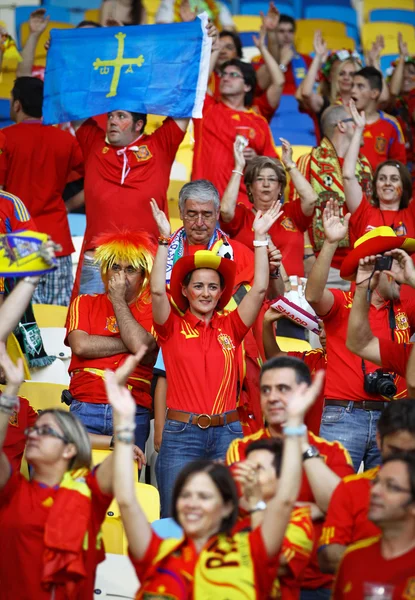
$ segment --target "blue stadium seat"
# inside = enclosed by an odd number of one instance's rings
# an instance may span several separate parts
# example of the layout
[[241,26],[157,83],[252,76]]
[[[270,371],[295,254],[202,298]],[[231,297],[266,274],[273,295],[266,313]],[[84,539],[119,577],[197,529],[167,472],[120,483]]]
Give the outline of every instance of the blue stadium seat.
[[279,137],[284,137],[293,145],[303,145],[316,146],[316,141],[314,123],[312,119],[308,114],[299,112],[297,100],[293,96],[287,95],[283,95],[279,106],[270,124],[275,144],[279,144]]
[[[21,25],[29,20],[30,15],[36,8],[36,6],[17,6],[15,9],[15,19],[16,39],[18,47],[21,48],[20,34],[21,32]],[[46,13],[52,21],[56,21],[66,23],[72,23],[72,15],[68,8],[65,8],[49,6]],[[78,18],[77,22],[82,20]]]
[[[259,15],[261,11],[267,14],[269,2],[250,0],[246,1],[241,0],[240,5],[240,14],[245,15]],[[278,3],[278,9],[281,13],[295,18],[295,10],[293,4],[282,4]]]
[[43,0],[43,6],[52,7],[61,7],[76,11],[83,11],[91,9],[99,9],[101,5],[101,0]]
[[305,18],[322,18],[330,20],[331,19],[345,23],[347,31],[347,35],[355,40],[358,47],[360,44],[360,40],[357,16],[356,10],[349,6],[333,4],[322,4],[318,3],[305,7]]
[[[302,0],[302,16],[306,15],[306,9],[311,6],[328,6],[326,5],[333,6],[333,0]],[[352,8],[351,0],[335,0],[336,6],[341,7],[348,7]],[[324,12],[319,14],[320,19],[324,13]]]
[[69,213],[68,218],[71,235],[73,237],[79,236],[83,236],[85,232],[86,226],[86,216],[83,214]]
[[391,63],[399,58],[399,54],[388,54],[390,55],[385,55],[380,57],[380,62],[381,70],[384,76],[386,76],[388,68],[391,66]]
[[152,528],[159,537],[163,538],[181,538],[183,534],[182,528],[175,522],[173,518],[164,518],[162,519],[156,520],[151,523]]
[[400,23],[404,23],[412,25],[415,27],[415,11],[399,9],[394,9],[378,9],[372,10],[369,14],[369,22],[390,21]]

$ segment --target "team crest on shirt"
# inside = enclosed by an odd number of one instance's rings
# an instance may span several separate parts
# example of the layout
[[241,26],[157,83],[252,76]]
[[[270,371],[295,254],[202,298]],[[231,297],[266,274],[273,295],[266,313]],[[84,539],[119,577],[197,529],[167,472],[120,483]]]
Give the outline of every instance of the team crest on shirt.
[[134,154],[138,162],[144,161],[147,160],[152,157],[152,155],[147,145],[143,145],[138,147]]
[[378,136],[375,140],[375,149],[377,153],[382,154],[386,154],[387,142],[386,138],[382,136]]
[[102,150],[102,154],[106,154],[109,150],[109,147],[108,146],[104,146]]
[[415,598],[415,577],[412,577],[407,580],[407,584],[404,593],[402,597],[406,600],[414,600]]
[[9,419],[9,426],[18,427],[19,423],[18,422],[18,415],[17,411],[13,411],[13,412]]
[[396,235],[399,237],[400,236],[406,236],[407,234],[407,230],[405,225],[403,222],[399,222],[399,224],[395,227],[393,227],[394,230]]
[[106,318],[106,325],[105,329],[115,334],[115,333],[119,333],[119,328],[115,316],[111,316]]
[[399,313],[395,315],[396,328],[400,330],[405,330],[409,328],[409,324],[408,322],[407,315],[404,313]]
[[291,218],[287,217],[284,217],[281,221],[281,226],[286,230],[292,232],[297,232],[298,230],[295,225]]
[[222,347],[223,351],[224,350],[230,351],[235,349],[235,347],[231,338],[229,335],[222,333],[218,335],[218,341]]

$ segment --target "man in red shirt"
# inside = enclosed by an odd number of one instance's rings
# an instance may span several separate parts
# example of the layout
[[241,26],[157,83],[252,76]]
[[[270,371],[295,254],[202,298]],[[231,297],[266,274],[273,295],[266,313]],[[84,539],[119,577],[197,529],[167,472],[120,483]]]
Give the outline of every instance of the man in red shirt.
[[95,258],[100,265],[106,293],[92,296],[80,295],[72,302],[69,313],[66,342],[72,348],[72,359],[69,368],[71,379],[69,390],[73,397],[70,409],[84,424],[90,433],[113,436],[112,410],[108,402],[104,384],[105,369],[115,369],[124,362],[130,353],[135,354],[143,344],[148,348],[145,357],[126,381],[137,404],[135,442],[143,451],[149,433],[151,402],[150,389],[156,344],[152,334],[152,315],[149,291],[149,276],[153,263],[154,247],[150,237],[146,234],[124,231],[117,234],[104,234],[98,239]]
[[355,73],[353,78],[352,97],[355,102],[358,111],[364,111],[366,116],[366,124],[363,136],[363,145],[362,152],[368,159],[373,170],[382,162],[388,159],[397,159],[406,165],[406,154],[404,137],[398,120],[390,115],[378,110],[378,103],[382,88],[382,75],[376,68],[368,66]]
[[[300,157],[298,161],[298,167],[300,171],[310,183],[318,196],[312,224],[308,230],[310,239],[314,252],[319,253],[324,243],[324,232],[322,220],[323,211],[327,200],[331,198],[337,200],[342,216],[347,212],[344,189],[342,170],[345,155],[353,135],[354,129],[353,119],[342,105],[334,105],[327,108],[322,115],[321,124],[324,136],[319,146],[313,148],[310,153]],[[328,281],[330,287],[348,290],[351,285],[340,277],[339,270],[343,260],[348,253],[350,248],[349,234],[339,244],[332,261]],[[369,198],[372,175],[372,170],[367,159],[361,154],[356,165],[356,176]],[[290,199],[298,199],[298,194],[291,183]]]
[[374,480],[371,491],[369,509],[369,519],[380,528],[382,534],[358,542],[347,549],[339,568],[333,592],[333,598],[340,600],[355,600],[363,598],[386,598],[393,600],[409,599],[414,597],[415,575],[415,452],[396,453],[388,457]]
[[[406,383],[404,378],[396,375],[391,382],[392,386],[382,393],[376,388],[368,389],[366,375],[374,373],[377,366],[356,356],[346,346],[347,328],[350,312],[353,305],[353,294],[326,288],[327,277],[332,259],[340,241],[347,235],[348,216],[341,220],[337,203],[330,200],[324,210],[323,219],[325,238],[324,244],[309,276],[306,291],[306,298],[324,323],[327,339],[327,373],[324,393],[325,399],[320,435],[329,440],[341,440],[352,456],[356,473],[362,461],[366,470],[379,464],[381,459],[376,443],[374,427],[389,399],[403,397],[406,393]],[[393,334],[400,343],[408,343],[415,326],[415,301],[400,302],[399,286],[383,273],[371,298],[369,313],[369,321],[375,334],[381,338],[390,339]],[[346,260],[356,252],[355,248]],[[363,242],[357,248],[361,248],[365,247]],[[376,243],[374,238],[368,242]]]
[[[282,427],[285,421],[287,397],[304,383],[311,385],[311,376],[308,367],[299,359],[286,356],[271,359],[263,365],[260,378],[261,406],[267,426],[256,433],[233,441],[229,447],[225,461],[230,465],[246,458],[245,450],[250,443],[258,439],[280,437],[282,433]],[[309,431],[300,440],[303,451],[303,463],[304,467],[302,484],[298,500],[312,505],[313,520],[318,540],[323,522],[322,518],[328,507],[331,496],[342,477],[352,474],[352,463],[347,451],[339,442],[328,442],[316,436]],[[321,574],[317,564],[317,543],[315,543],[310,567],[306,571],[302,587],[306,592],[322,594],[318,597],[330,598],[330,589],[332,577]]]
[[[368,519],[371,484],[378,473],[379,466],[363,473],[345,477],[337,487],[332,496],[319,543],[319,549],[318,558],[321,569],[326,573],[335,573],[347,546],[365,538],[379,535],[380,529]],[[377,429],[377,441],[383,460],[396,451],[415,451],[415,404],[412,399],[402,399],[390,403],[383,412],[378,422]]]
[[33,301],[37,303],[68,305],[72,291],[73,279],[71,254],[74,250],[71,237],[65,204],[62,195],[69,176],[72,171],[78,171],[80,178],[83,174],[83,164],[81,151],[75,139],[69,133],[52,126],[44,126],[42,122],[43,82],[36,78],[22,77],[16,80],[12,93],[11,116],[16,124],[1,130],[6,138],[5,148],[0,157],[0,186],[21,198],[34,220],[39,231],[49,234],[62,248],[57,254],[59,268],[42,278],[33,297]]
[[[255,73],[252,66],[237,59],[233,59],[222,65],[222,74],[220,85],[221,98],[217,102],[207,94],[203,111],[203,119],[194,119],[195,141],[192,174],[192,179],[207,179],[213,183],[222,196],[228,184],[234,165],[233,147],[237,135],[242,136],[247,143],[244,154],[247,160],[259,155],[277,157],[270,129],[266,120],[251,109],[256,82]],[[242,181],[238,200],[250,206],[244,183]]]

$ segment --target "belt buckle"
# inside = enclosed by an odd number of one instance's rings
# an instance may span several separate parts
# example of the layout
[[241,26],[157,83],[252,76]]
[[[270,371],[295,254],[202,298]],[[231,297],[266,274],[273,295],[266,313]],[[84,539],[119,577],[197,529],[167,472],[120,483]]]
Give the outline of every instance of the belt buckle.
[[[201,414],[196,416],[196,423],[198,427],[204,430],[205,429],[209,428],[211,426],[212,418],[211,420],[211,415],[207,414]],[[205,417],[208,419],[208,423],[206,426],[202,426],[199,421],[199,420],[204,417]]]

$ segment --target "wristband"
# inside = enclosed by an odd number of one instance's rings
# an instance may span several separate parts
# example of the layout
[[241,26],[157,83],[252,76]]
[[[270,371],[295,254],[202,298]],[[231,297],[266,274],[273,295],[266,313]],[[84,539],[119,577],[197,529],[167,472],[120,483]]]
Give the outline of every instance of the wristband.
[[19,411],[20,407],[19,397],[11,395],[4,393],[0,395],[0,406],[6,409]]
[[295,163],[294,163],[290,165],[285,167],[287,172],[289,172],[294,169],[297,168],[297,164]]
[[158,244],[161,245],[168,246],[169,244],[169,238],[165,236],[160,235],[158,238]]
[[120,442],[133,445],[135,442],[135,437],[133,433],[131,432],[127,432],[123,433],[116,433],[115,435],[115,439]]
[[304,244],[304,248],[306,248],[313,249],[313,245],[309,244],[306,244],[305,246]]
[[122,425],[115,427],[114,430],[115,433],[128,432],[134,432],[136,428],[136,424],[134,423],[129,423],[131,424]]
[[234,169],[233,171],[232,169],[232,173],[235,173],[240,175],[243,176],[243,172],[242,172],[238,170]]
[[254,240],[253,242],[253,246],[256,247],[268,247],[269,243],[269,242],[268,238],[267,240]]
[[303,424],[296,427],[283,427],[283,434],[288,437],[293,437],[297,436],[299,437],[305,435],[307,432],[307,428],[305,424]]

